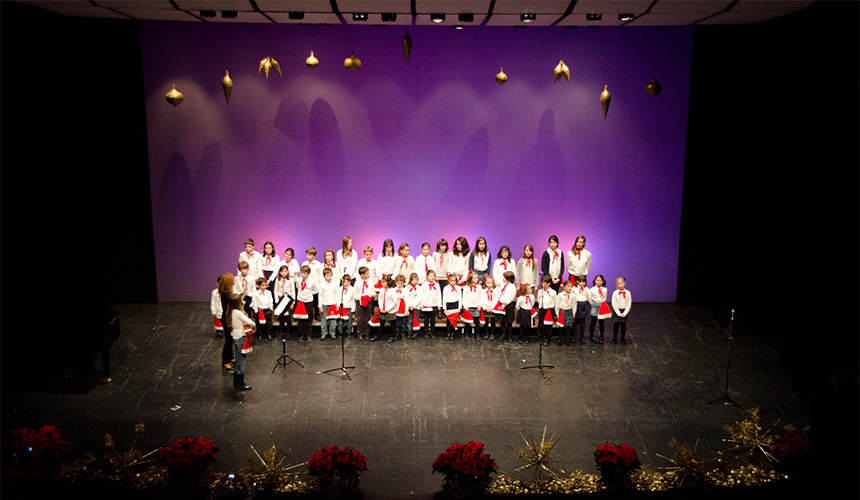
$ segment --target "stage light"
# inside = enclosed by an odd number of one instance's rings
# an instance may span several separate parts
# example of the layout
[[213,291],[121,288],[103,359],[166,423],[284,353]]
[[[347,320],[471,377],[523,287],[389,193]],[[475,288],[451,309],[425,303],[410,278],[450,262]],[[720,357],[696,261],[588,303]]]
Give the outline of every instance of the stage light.
[[226,18],[233,19],[237,17],[237,12],[235,11],[223,11],[222,10],[221,15],[222,18]]
[[618,18],[620,21],[629,21],[633,20],[634,16],[634,14],[620,14],[619,13]]
[[464,27],[463,25],[454,25],[453,28],[457,30],[461,30],[465,28]]
[[602,20],[602,14],[598,14],[590,13],[591,14],[586,14],[586,19],[589,21],[598,21]]
[[521,14],[521,21],[525,23],[529,23],[535,21],[536,19],[536,14],[531,13],[533,14]]
[[212,18],[216,17],[216,12],[212,10],[201,10],[200,13],[200,17],[205,18]]
[[445,21],[445,14],[439,13],[434,13],[430,15],[430,18],[432,22],[437,24],[441,23]]
[[474,14],[468,13],[462,13],[457,16],[460,23],[470,23],[474,21]]
[[304,12],[289,12],[288,17],[291,20],[302,20],[304,17]]
[[353,13],[353,20],[356,21],[366,21],[368,18],[368,14],[366,13]]

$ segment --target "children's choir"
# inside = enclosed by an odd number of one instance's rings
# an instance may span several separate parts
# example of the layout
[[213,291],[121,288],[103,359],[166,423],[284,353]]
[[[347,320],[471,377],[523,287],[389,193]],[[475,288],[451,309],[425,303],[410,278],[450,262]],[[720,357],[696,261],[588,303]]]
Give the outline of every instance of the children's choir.
[[[353,335],[360,340],[378,341],[386,331],[389,343],[402,339],[435,338],[436,319],[446,320],[446,340],[454,339],[463,323],[463,339],[476,341],[496,339],[496,327],[500,328],[499,340],[513,341],[512,324],[519,324],[518,343],[528,343],[532,327],[536,327],[540,341],[546,345],[556,329],[558,345],[585,343],[586,318],[591,317],[588,342],[604,343],[604,320],[613,318],[613,343],[626,343],[626,325],[633,301],[624,277],[616,279],[616,289],[609,297],[603,276],[597,274],[588,288],[587,279],[593,256],[585,247],[586,238],[580,235],[566,255],[559,247],[559,240],[554,234],[538,262],[532,245],[525,245],[521,259],[513,260],[509,246],[501,246],[494,261],[485,238],[478,238],[472,251],[466,238],[457,238],[450,249],[447,240],[439,239],[432,254],[430,243],[422,243],[420,256],[412,258],[409,245],[403,242],[396,251],[393,241],[387,238],[375,260],[373,247],[365,246],[360,257],[350,237],[345,237],[339,250],[326,249],[322,261],[316,260],[317,250],[312,246],[305,251],[307,259],[299,266],[292,248],[287,248],[281,260],[272,242],[266,242],[262,253],[256,251],[254,239],[248,238],[239,257],[237,276],[233,277],[232,292],[248,317],[254,319],[259,338],[291,340],[293,319],[297,320],[299,341],[310,341],[314,319],[319,321],[321,340]],[[226,285],[219,276],[219,287],[212,292],[211,307],[217,335],[220,339],[227,324],[222,303]],[[273,325],[276,319],[278,327],[276,334]]]

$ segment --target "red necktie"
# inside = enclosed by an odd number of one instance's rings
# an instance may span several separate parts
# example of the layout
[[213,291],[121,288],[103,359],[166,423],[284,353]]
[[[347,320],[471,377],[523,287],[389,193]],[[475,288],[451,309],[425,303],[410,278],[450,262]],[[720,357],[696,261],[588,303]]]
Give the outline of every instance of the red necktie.
[[303,280],[302,279],[301,290],[305,290],[306,288],[306,282],[307,281]]
[[251,256],[252,258],[253,256],[253,251],[252,251],[248,253],[250,259]]
[[525,299],[527,306],[530,306],[531,304],[531,300],[530,296],[526,295]]
[[411,292],[415,292],[416,290],[416,286],[411,286],[410,291]]
[[580,289],[580,294],[583,294],[584,292],[583,286],[582,288],[580,285],[579,291]]
[[425,277],[428,271],[429,271],[428,266],[427,260],[426,258],[424,259],[425,263]]
[[476,287],[475,285],[471,285],[470,287],[470,291],[474,293],[476,291]]
[[578,248],[576,252],[578,260],[581,260],[581,250],[579,249]]
[[555,263],[558,258],[558,250],[554,251],[554,254],[553,261],[551,262]]
[[530,258],[526,258],[526,266],[528,267],[532,267],[532,259]]
[[505,269],[506,271],[507,269],[507,261],[503,261],[502,264],[502,265]]
[[405,259],[404,257],[404,259],[400,266],[400,269],[403,270],[404,266],[408,265],[407,264],[407,261]]
[[565,294],[565,305],[568,305],[569,303],[569,294]]
[[362,287],[361,293],[363,296],[366,289],[368,286],[366,281],[364,281]]
[[282,278],[282,282],[281,295],[282,297],[284,295],[286,288],[286,279],[284,278]]
[[429,285],[429,289],[435,291],[436,289],[435,283],[430,283]]
[[626,293],[625,291],[621,291],[621,294],[623,298],[626,298]]
[[602,289],[599,288],[598,290],[601,298],[604,298],[605,297],[603,292]]

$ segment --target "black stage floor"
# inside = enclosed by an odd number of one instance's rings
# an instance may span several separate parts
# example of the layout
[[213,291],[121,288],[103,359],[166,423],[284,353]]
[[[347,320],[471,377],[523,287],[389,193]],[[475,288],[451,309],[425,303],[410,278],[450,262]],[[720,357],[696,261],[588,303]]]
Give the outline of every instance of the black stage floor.
[[[598,443],[626,443],[637,448],[641,462],[655,468],[670,465],[658,455],[672,456],[669,440],[697,446],[702,459],[729,447],[725,426],[745,417],[737,406],[705,403],[725,395],[727,340],[731,312],[663,303],[637,303],[630,318],[626,345],[590,344],[561,347],[553,343],[543,349],[544,363],[556,366],[544,372],[520,369],[538,363],[538,342],[527,345],[482,341],[415,340],[372,343],[346,340],[345,361],[356,367],[349,382],[338,372],[322,373],[341,366],[341,341],[286,342],[287,352],[305,366],[291,364],[272,373],[283,343],[261,341],[247,359],[246,380],[254,390],[238,394],[219,364],[222,342],[214,338],[208,303],[114,304],[121,315],[121,335],[113,348],[113,380],[108,384],[95,373],[79,375],[74,381],[56,379],[39,390],[5,380],[2,409],[4,434],[16,428],[57,424],[72,443],[74,456],[102,450],[104,434],[113,434],[120,447],[131,443],[135,423],[147,425],[141,450],[170,444],[179,437],[211,437],[219,448],[217,470],[234,470],[246,465],[254,447],[260,450],[271,443],[288,450],[294,462],[302,462],[323,446],[353,447],[366,455],[369,468],[361,480],[365,495],[428,494],[441,490],[441,477],[430,473],[435,457],[453,443],[481,440],[504,473],[520,466],[512,450],[522,444],[521,434],[538,438],[545,427],[559,439],[562,468],[597,473],[592,452]],[[763,426],[792,424],[800,429],[811,423],[812,395],[792,393],[793,368],[782,365],[772,337],[765,332],[752,331],[735,322],[729,396],[745,408],[759,407]],[[607,337],[611,339],[611,322],[607,320]]]

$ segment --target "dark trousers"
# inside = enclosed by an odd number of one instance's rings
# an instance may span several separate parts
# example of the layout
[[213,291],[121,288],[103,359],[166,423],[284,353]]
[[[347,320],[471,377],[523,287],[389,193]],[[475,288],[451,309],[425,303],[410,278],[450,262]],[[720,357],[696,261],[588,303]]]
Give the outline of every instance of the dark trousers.
[[552,325],[545,325],[544,320],[547,311],[550,311],[551,316],[553,320],[556,320],[554,309],[540,309],[538,317],[539,322],[538,325],[538,333],[539,337],[543,340],[549,340],[552,336]]
[[356,325],[355,330],[359,338],[370,336],[371,328],[368,322],[372,319],[373,313],[373,301],[369,302],[367,307],[363,307],[359,301],[356,301],[355,315],[356,319]]

